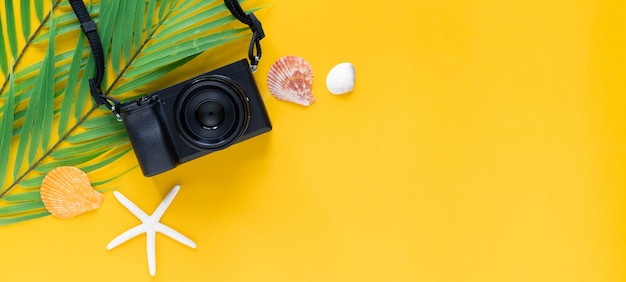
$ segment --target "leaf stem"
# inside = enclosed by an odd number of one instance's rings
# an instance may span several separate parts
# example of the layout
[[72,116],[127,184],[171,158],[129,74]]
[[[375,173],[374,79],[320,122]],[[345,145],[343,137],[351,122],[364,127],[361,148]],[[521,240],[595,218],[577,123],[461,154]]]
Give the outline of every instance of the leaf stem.
[[[43,18],[37,29],[33,33],[26,43],[22,50],[13,64],[9,73],[6,77],[5,81],[0,89],[0,94],[4,92],[7,86],[10,79],[11,73],[15,72],[17,66],[21,61],[27,49],[33,42],[36,38],[39,33],[50,19],[51,13],[48,13],[44,19]],[[55,10],[59,4],[60,4],[61,0],[57,0],[53,5],[51,9]]]
[[13,181],[13,183],[0,193],[0,199],[2,199],[26,177],[29,173],[33,171],[43,162],[45,158],[51,155],[55,150],[58,147],[81,125],[86,121],[89,116],[99,108],[99,105],[94,105],[81,119],[77,121],[75,125],[72,127],[50,148],[33,164],[23,173],[21,173],[20,177]]
[[158,30],[162,26],[165,21],[170,15],[174,9],[173,9],[176,3],[172,3],[168,12],[164,15],[162,19],[160,19],[155,28],[147,35],[145,39],[142,43],[135,51],[132,57],[128,59],[125,65],[118,74],[122,75],[116,75],[114,80],[107,89],[104,94],[107,95],[111,92],[114,87],[119,81],[128,68],[129,68],[137,57],[152,38],[152,37]]

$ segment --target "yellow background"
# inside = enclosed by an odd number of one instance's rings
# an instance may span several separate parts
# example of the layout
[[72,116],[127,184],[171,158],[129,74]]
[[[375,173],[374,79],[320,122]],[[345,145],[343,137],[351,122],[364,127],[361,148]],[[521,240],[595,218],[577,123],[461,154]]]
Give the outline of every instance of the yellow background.
[[[121,192],[150,214],[175,183],[183,188],[161,221],[196,241],[196,251],[157,234],[157,276],[148,276],[144,234],[108,252],[105,247],[112,238],[139,223],[137,219],[118,203],[109,191],[100,210],[66,221],[49,217],[0,229],[0,280],[5,281],[626,281],[626,110],[626,6],[623,1],[498,1],[494,0],[390,1],[302,1],[276,0],[253,2],[273,5],[258,13],[269,36],[262,41],[264,56],[256,77],[274,126],[273,131],[148,180],[136,169],[118,181]],[[314,93],[318,101],[308,108],[275,100],[269,95],[265,78],[271,64],[282,55],[300,55],[309,61],[315,70]],[[355,92],[335,97],[325,90],[325,75],[335,64],[345,61],[353,62],[358,73]],[[246,39],[235,43],[238,53],[219,49],[202,56],[174,76],[180,80],[245,56]]]

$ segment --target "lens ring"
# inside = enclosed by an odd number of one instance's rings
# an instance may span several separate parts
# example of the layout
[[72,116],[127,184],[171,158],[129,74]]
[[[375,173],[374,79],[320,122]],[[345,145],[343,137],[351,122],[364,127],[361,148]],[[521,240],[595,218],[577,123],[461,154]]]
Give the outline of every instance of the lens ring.
[[[199,150],[221,150],[235,143],[247,129],[250,118],[250,107],[248,99],[243,89],[234,81],[226,76],[216,75],[205,75],[191,81],[181,93],[175,106],[176,125],[183,139],[192,147]],[[202,111],[221,108],[222,112],[216,119],[214,111],[214,117],[207,117],[200,113],[201,117],[207,119],[200,121],[198,110],[205,105]]]

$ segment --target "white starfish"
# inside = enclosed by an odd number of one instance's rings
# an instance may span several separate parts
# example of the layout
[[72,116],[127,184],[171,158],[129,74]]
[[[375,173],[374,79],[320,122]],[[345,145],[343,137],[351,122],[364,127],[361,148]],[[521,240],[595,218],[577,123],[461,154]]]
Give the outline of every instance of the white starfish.
[[160,219],[173,200],[180,189],[180,185],[176,185],[165,197],[161,202],[153,214],[149,216],[123,195],[115,190],[114,194],[119,202],[129,210],[134,215],[141,220],[141,224],[124,232],[112,240],[107,246],[107,250],[110,250],[132,238],[142,233],[146,233],[147,239],[147,255],[149,270],[152,277],[156,274],[155,240],[157,231],[164,234],[177,241],[191,248],[196,248],[196,244],[191,240],[177,231],[161,223]]

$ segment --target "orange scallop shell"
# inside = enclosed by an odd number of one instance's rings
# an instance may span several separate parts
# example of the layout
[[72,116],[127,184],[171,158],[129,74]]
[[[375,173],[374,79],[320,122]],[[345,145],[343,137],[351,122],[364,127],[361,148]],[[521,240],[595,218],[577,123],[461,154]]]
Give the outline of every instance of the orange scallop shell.
[[40,191],[42,200],[47,210],[53,215],[62,219],[68,219],[89,211],[99,208],[103,200],[103,195],[93,188],[86,174],[81,170],[75,167],[66,166],[56,168],[49,172],[43,180]]
[[270,93],[278,100],[293,102],[304,106],[308,106],[315,102],[315,98],[312,91],[313,71],[309,63],[301,57],[295,56],[285,56],[278,59],[271,67],[269,71],[267,80]]

